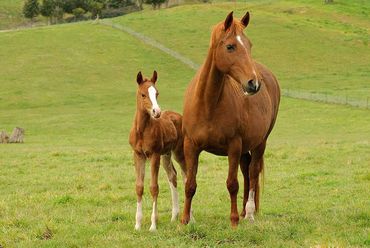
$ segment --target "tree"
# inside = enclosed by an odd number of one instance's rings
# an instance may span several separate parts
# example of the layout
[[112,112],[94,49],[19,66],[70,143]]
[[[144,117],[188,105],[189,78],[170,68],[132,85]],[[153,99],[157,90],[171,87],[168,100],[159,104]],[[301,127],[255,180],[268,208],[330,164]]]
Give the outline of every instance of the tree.
[[85,11],[84,9],[80,8],[75,8],[74,10],[73,8],[73,12],[72,10],[74,17],[75,15],[75,20],[78,20],[79,19],[84,15]]
[[34,20],[32,19],[40,14],[38,13],[40,13],[38,0],[26,0],[26,1],[23,7],[23,13],[25,17],[31,19],[32,22]]
[[90,13],[91,11],[92,17],[92,18],[96,18],[97,16],[101,16],[102,11],[104,7],[104,4],[100,2],[98,2],[92,1],[91,3],[90,1],[89,8]]
[[48,18],[49,20],[49,24],[53,22],[52,21],[53,14],[55,10],[56,4],[54,0],[43,0],[42,3],[40,10],[41,15]]
[[160,8],[161,4],[165,2],[165,0],[146,0],[146,1],[147,4],[151,4],[154,10],[155,9]]

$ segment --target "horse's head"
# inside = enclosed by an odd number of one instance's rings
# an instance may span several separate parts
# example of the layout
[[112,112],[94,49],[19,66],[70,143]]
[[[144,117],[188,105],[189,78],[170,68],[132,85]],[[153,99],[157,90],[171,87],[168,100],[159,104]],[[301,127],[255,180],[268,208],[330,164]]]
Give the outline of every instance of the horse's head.
[[157,88],[156,90],[155,84],[157,80],[157,73],[158,72],[154,71],[151,79],[144,78],[141,72],[140,71],[137,75],[138,90],[137,91],[137,108],[144,111],[148,112],[149,115],[154,118],[159,118],[161,114],[161,110],[157,102],[157,98],[159,94]]
[[211,44],[210,45],[214,53],[214,61],[218,70],[231,76],[235,80],[241,84],[244,92],[247,95],[251,95],[257,93],[260,88],[259,75],[254,62],[251,56],[251,49],[252,45],[249,39],[245,35],[243,31],[247,26],[249,22],[249,12],[247,12],[241,20],[239,20],[233,17],[233,12],[231,12],[224,21],[215,26],[212,32]]

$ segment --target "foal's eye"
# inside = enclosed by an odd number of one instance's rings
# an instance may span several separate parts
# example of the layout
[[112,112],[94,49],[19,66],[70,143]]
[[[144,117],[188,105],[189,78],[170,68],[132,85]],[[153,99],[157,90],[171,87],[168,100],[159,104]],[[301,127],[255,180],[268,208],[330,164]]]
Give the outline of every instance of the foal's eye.
[[228,44],[226,47],[228,52],[230,52],[234,51],[236,46],[232,44]]
[[140,95],[144,98],[145,98],[145,94]]

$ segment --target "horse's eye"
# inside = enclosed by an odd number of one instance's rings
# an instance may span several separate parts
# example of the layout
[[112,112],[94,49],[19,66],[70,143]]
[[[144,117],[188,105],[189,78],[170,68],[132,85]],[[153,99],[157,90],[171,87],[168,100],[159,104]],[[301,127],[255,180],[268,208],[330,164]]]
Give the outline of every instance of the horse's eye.
[[144,98],[145,98],[145,94],[140,95]]
[[228,44],[226,47],[229,52],[230,52],[234,51],[236,46],[231,44]]

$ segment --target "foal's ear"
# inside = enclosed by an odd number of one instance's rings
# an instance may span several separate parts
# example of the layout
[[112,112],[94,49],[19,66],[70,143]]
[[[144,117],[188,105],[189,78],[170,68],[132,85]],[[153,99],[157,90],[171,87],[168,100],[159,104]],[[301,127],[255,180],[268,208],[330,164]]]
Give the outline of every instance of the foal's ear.
[[245,28],[248,26],[250,18],[250,15],[248,11],[241,20],[241,21]]
[[155,84],[157,80],[157,73],[154,69],[153,73],[153,77],[152,75],[151,81],[154,85]]
[[224,22],[224,29],[225,31],[229,29],[233,21],[233,11],[229,13]]
[[139,85],[143,82],[143,77],[141,71],[139,71],[137,75],[137,80],[136,80]]

